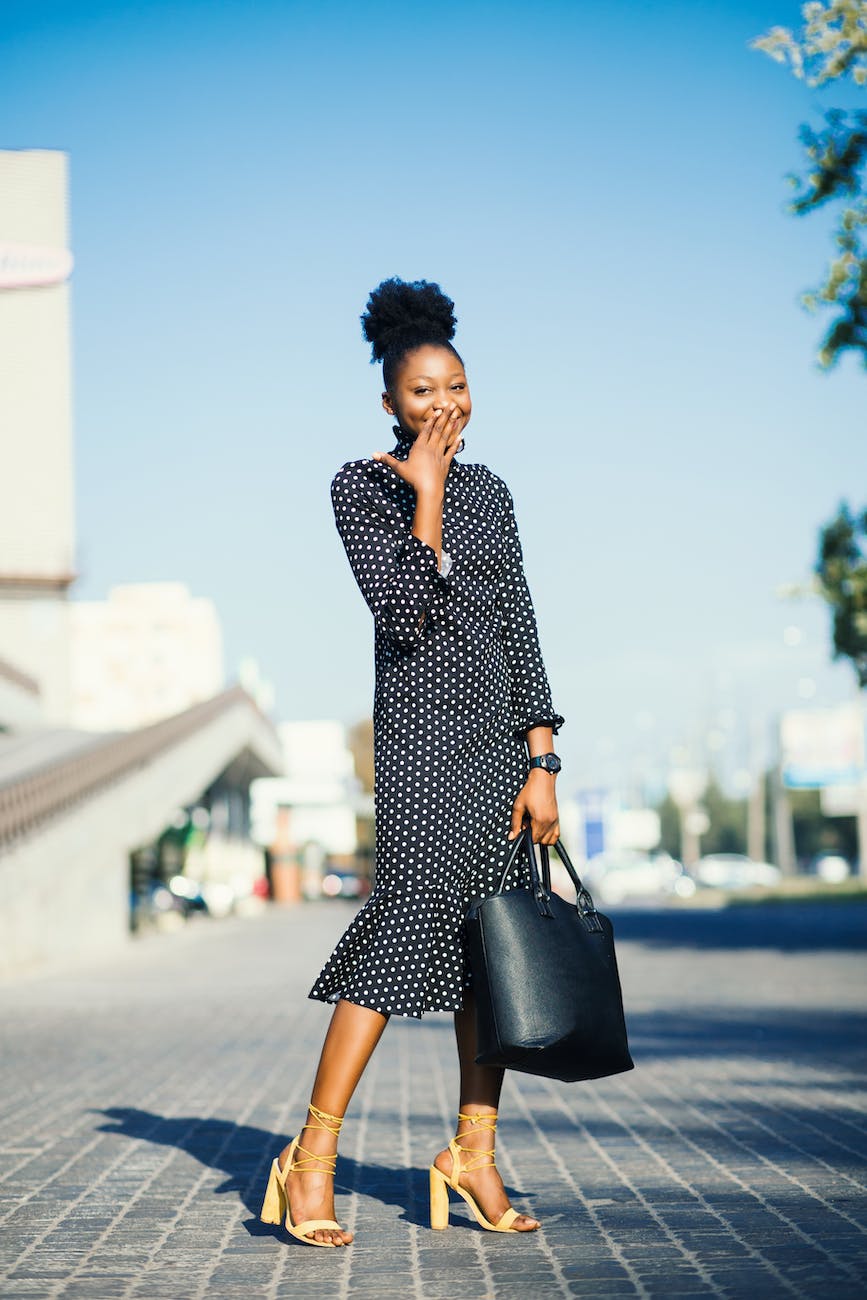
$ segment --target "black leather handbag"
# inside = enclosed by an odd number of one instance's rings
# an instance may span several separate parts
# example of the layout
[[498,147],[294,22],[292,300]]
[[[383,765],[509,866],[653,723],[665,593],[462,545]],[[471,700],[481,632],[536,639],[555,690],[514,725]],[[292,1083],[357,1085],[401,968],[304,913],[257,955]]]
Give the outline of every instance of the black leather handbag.
[[[538,866],[529,824],[516,838],[494,894],[472,903],[465,919],[476,1006],[478,1064],[493,1065],[569,1082],[608,1076],[635,1068],[629,1052],[611,920],[597,911],[559,839],[554,846],[577,891],[574,905],[551,891],[548,847],[540,844],[542,868]],[[529,885],[504,890],[504,885],[522,850],[529,869]]]

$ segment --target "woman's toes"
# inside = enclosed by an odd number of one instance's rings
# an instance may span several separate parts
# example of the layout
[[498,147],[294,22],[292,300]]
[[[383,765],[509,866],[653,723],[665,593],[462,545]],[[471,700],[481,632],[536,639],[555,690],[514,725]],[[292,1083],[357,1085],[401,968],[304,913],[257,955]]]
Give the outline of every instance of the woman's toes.
[[352,1234],[343,1230],[329,1230],[327,1234],[327,1238],[335,1246],[344,1246],[348,1244],[352,1241]]

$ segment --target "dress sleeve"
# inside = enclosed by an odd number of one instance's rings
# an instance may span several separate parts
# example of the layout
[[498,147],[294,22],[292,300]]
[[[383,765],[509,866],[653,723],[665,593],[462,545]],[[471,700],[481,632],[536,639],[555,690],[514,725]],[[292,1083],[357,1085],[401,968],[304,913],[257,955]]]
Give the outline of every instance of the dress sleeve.
[[524,572],[522,551],[511,493],[505,488],[504,515],[504,561],[498,585],[498,597],[503,619],[503,632],[510,672],[515,733],[522,737],[531,727],[549,724],[556,735],[566,719],[554,711],[549,684],[541,653],[533,604]]
[[427,617],[439,593],[451,587],[451,557],[443,552],[442,571],[438,568],[435,550],[411,532],[403,517],[385,502],[378,499],[370,487],[344,467],[333,477],[331,491],[335,521],[354,576],[364,598],[373,615],[375,624],[394,645],[409,650],[421,640]]

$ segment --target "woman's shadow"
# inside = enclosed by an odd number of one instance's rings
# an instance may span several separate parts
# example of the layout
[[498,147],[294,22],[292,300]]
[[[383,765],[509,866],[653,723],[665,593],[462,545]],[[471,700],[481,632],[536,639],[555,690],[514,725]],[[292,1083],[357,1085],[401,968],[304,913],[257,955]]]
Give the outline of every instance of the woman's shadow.
[[[274,1228],[261,1222],[258,1217],[272,1159],[285,1142],[264,1129],[216,1118],[167,1117],[130,1107],[110,1107],[93,1112],[106,1116],[107,1122],[99,1126],[99,1131],[177,1148],[192,1156],[203,1165],[219,1170],[225,1175],[224,1181],[213,1191],[215,1195],[236,1194],[253,1217],[243,1224],[251,1236],[265,1236],[277,1233],[290,1240],[283,1227]],[[335,1190],[338,1196],[358,1192],[399,1208],[403,1221],[429,1228],[427,1169],[396,1167],[359,1160],[340,1154]],[[476,1223],[467,1217],[466,1224],[476,1229]],[[510,1196],[519,1195],[513,1188],[506,1188]],[[464,1206],[459,1199],[452,1207]]]

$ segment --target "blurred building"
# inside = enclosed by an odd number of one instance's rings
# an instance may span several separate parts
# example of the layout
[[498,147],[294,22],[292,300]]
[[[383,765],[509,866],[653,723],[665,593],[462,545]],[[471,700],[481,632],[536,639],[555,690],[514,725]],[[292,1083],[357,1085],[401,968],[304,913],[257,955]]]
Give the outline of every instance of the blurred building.
[[304,893],[314,897],[325,866],[370,875],[373,850],[373,798],[359,779],[347,729],[337,720],[284,722],[277,727],[282,742],[285,777],[257,779],[251,787],[254,840],[270,850],[275,894],[289,900]]
[[346,728],[336,720],[284,722],[276,727],[282,743],[284,777],[260,779],[253,784],[253,836],[259,843],[270,847],[278,836],[278,811],[284,810],[279,820],[282,849],[297,854],[312,842],[326,854],[348,859],[355,854],[358,842],[356,819],[359,804],[364,802],[356,775],[353,755],[347,744]]
[[[0,151],[0,449],[3,471],[0,475],[0,653],[8,668],[4,682],[14,690],[17,672],[35,684],[39,714],[47,721],[66,723],[69,717],[68,590],[74,579],[74,524],[70,341],[70,274],[73,261],[69,250],[67,160],[64,153],[40,150]],[[17,702],[27,708],[27,691]]]
[[167,886],[182,864],[195,871],[210,907],[223,911],[246,900],[265,864],[249,837],[249,786],[254,779],[282,771],[280,740],[257,698],[238,684],[224,688],[220,630],[211,601],[194,599],[180,582],[116,587],[107,601],[71,603],[75,548],[71,395],[67,158],[62,152],[0,150],[0,974],[103,952],[128,942],[131,930],[160,919],[161,898],[187,915],[192,885],[177,897]]
[[182,582],[122,584],[111,589],[106,601],[75,601],[70,605],[71,717],[73,725],[94,730],[113,730],[140,727],[180,711],[222,690],[224,677],[221,630],[216,609],[210,598],[194,598]]

